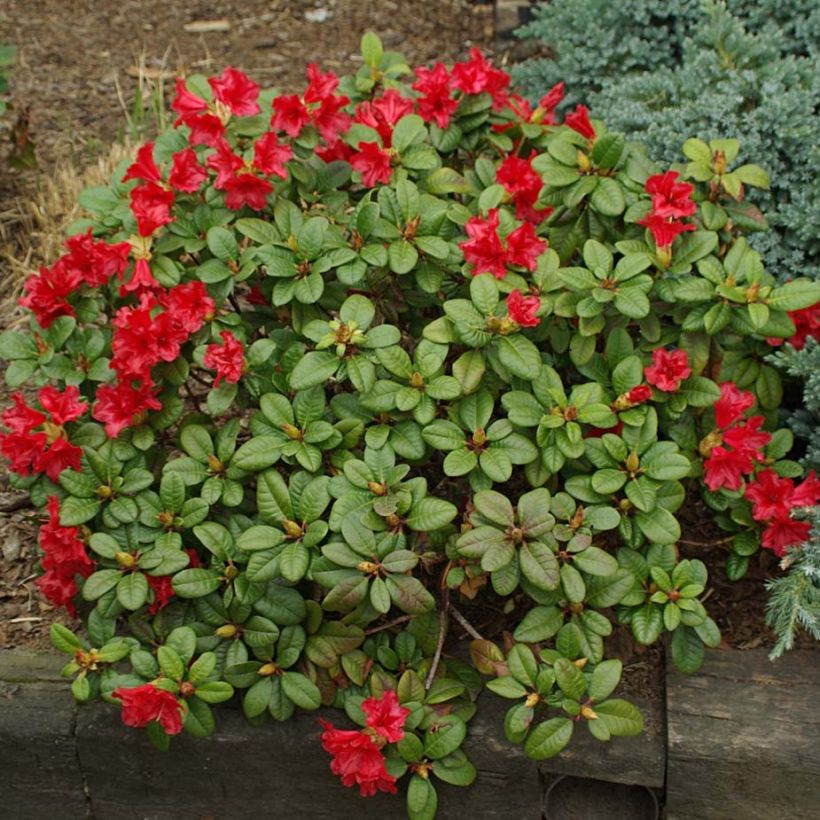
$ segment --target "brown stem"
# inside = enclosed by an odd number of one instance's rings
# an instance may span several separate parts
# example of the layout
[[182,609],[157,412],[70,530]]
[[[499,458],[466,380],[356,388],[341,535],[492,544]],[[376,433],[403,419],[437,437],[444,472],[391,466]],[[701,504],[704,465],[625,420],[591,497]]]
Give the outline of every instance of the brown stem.
[[724,538],[708,542],[696,541],[679,539],[678,543],[689,546],[710,547],[725,544],[731,542],[735,536],[733,535]]
[[409,621],[414,616],[408,615],[404,615],[386,623],[365,630],[365,635],[371,635]]
[[449,611],[464,629],[476,640],[485,640],[481,635],[459,611],[452,605],[449,606]]
[[439,613],[439,636],[434,656],[425,683],[425,690],[429,690],[431,686],[439,665],[447,632],[448,623],[447,612],[449,601],[445,596],[444,606]]

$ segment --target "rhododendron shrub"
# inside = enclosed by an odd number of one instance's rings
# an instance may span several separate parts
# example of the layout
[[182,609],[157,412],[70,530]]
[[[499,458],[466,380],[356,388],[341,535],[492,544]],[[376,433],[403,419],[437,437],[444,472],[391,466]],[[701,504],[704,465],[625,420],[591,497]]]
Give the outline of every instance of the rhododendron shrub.
[[[315,731],[343,783],[369,795],[407,783],[408,811],[416,819],[435,814],[437,782],[468,786],[476,772],[462,748],[482,685],[511,703],[504,732],[536,760],[558,754],[583,727],[601,741],[642,730],[640,711],[616,696],[622,664],[606,657],[604,639],[620,624],[646,645],[668,633],[674,663],[690,673],[720,636],[703,603],[708,568],[679,552],[681,509],[701,495],[733,542],[729,568],[736,577],[758,549],[786,557],[808,537],[799,510],[817,501],[820,483],[790,459],[791,433],[777,426],[783,386],[766,359],[774,340],[801,345],[813,332],[820,288],[799,278],[778,287],[727,214],[744,190],[724,183],[733,145],[689,143],[690,164],[662,170],[581,106],[559,123],[560,83],[534,109],[511,90],[508,77],[477,52],[451,69],[440,63],[414,70],[367,34],[361,71],[342,79],[311,64],[304,94],[276,95],[231,67],[213,80],[192,76],[176,85],[176,126],[118,168],[109,185],[81,195],[91,217],[75,225],[64,256],[25,283],[30,329],[0,336],[8,384],[28,387],[3,414],[0,447],[19,486],[44,508],[42,594],[85,619],[85,636],[53,628],[79,701],[102,696],[161,745],[181,730],[207,736],[216,726],[211,705],[234,698],[252,724],[330,705],[343,709],[355,730],[323,716]],[[451,652],[453,639],[471,620],[469,656]],[[502,630],[484,618],[485,607],[508,614]]]

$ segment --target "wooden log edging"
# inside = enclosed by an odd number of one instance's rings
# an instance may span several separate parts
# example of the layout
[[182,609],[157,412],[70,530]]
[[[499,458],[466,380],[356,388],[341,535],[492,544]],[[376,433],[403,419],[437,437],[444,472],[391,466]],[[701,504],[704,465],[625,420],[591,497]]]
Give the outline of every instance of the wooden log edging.
[[[354,790],[342,788],[328,768],[329,757],[320,749],[317,714],[304,714],[285,723],[250,728],[237,708],[217,711],[218,733],[206,741],[184,735],[174,739],[170,753],[155,751],[143,733],[122,726],[117,710],[100,703],[77,709],[65,681],[57,673],[64,659],[54,655],[0,650],[0,797],[4,816],[18,820],[201,820],[249,820],[261,817],[295,816],[331,820],[404,818],[403,798],[382,795],[363,801]],[[820,693],[820,651],[795,651],[773,665],[762,651],[709,651],[702,672],[689,678],[668,670],[666,710],[633,698],[645,714],[647,730],[643,735],[600,745],[581,728],[568,749],[558,758],[537,764],[503,738],[503,716],[508,704],[488,693],[482,697],[478,716],[472,721],[465,749],[480,773],[475,785],[467,790],[438,784],[441,820],[470,816],[492,820],[539,820],[546,788],[561,774],[645,786],[662,798],[665,786],[667,820],[726,820],[747,817],[763,820],[817,817],[815,791],[820,778],[820,761],[816,753],[820,722],[813,709]],[[324,715],[344,725],[345,716],[329,711]]]

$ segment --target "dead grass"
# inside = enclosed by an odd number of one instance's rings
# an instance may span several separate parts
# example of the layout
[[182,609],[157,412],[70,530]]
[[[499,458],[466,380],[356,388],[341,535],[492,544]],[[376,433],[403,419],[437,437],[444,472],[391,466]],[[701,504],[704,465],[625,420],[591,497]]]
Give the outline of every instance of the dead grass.
[[51,174],[40,173],[31,183],[21,182],[12,205],[0,212],[0,328],[14,327],[23,321],[24,313],[17,304],[25,279],[43,265],[48,265],[59,255],[67,226],[83,215],[78,200],[79,193],[86,187],[105,184],[116,166],[122,159],[133,154],[133,148],[128,141],[112,145],[110,151],[82,170],[69,159],[60,160]]

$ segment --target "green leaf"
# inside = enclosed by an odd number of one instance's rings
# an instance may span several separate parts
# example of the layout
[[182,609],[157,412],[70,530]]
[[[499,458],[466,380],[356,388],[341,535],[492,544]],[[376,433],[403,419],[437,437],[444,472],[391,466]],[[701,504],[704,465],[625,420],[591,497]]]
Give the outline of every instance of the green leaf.
[[301,390],[325,383],[333,376],[338,368],[340,361],[332,351],[310,351],[300,358],[290,375],[290,387],[294,390]]
[[124,575],[117,584],[117,599],[124,608],[133,611],[138,609],[145,603],[148,592],[148,584],[146,576],[141,572],[135,572]]
[[436,720],[426,731],[424,740],[425,748],[425,755],[431,760],[440,759],[452,753],[459,747],[466,736],[467,727],[463,720],[457,716],[452,714]]
[[418,252],[413,244],[404,239],[400,239],[391,243],[388,248],[388,262],[391,271],[399,275],[408,273],[416,266],[419,257]]
[[626,204],[621,186],[617,181],[609,177],[600,177],[597,185],[590,198],[590,204],[595,211],[606,216],[616,216],[624,212]]
[[173,578],[172,584],[176,595],[182,598],[200,598],[218,589],[221,583],[218,575],[208,569],[198,568],[179,571]]
[[640,734],[643,730],[644,723],[642,714],[634,705],[625,700],[613,699],[602,703],[598,703],[594,708],[599,720],[603,721],[612,736],[632,736]]
[[520,333],[501,337],[498,343],[498,352],[500,361],[512,374],[528,381],[532,381],[537,377],[541,367],[541,356],[538,350],[532,342]]
[[386,578],[386,582],[391,599],[398,608],[409,614],[420,614],[432,610],[435,606],[435,601],[431,594],[418,579],[412,576],[400,575],[391,575]]
[[378,35],[371,31],[368,31],[362,36],[360,48],[365,65],[376,70],[382,61],[383,53],[383,48],[382,43]]
[[429,779],[424,779],[414,774],[410,779],[407,794],[407,812],[409,820],[434,820],[437,809],[437,792]]
[[225,228],[218,226],[214,226],[209,229],[207,233],[207,241],[208,247],[212,254],[222,262],[227,263],[237,259],[239,254],[239,249],[233,232]]
[[281,675],[281,683],[285,694],[299,708],[312,711],[319,708],[321,704],[321,695],[317,686],[301,673],[286,671]]
[[425,129],[424,122],[421,117],[415,114],[408,114],[401,118],[394,126],[392,136],[392,147],[400,153],[404,152]]
[[551,591],[557,588],[561,578],[558,562],[555,556],[549,548],[540,542],[530,542],[522,545],[519,551],[519,559],[522,574],[537,588],[546,591]]
[[594,668],[588,689],[589,696],[594,700],[600,702],[607,698],[616,688],[620,680],[623,666],[621,661],[616,659],[612,659],[601,662]]
[[561,611],[555,606],[536,606],[526,614],[514,631],[514,639],[526,643],[536,643],[550,639],[556,634],[563,624],[564,617]]
[[576,701],[581,699],[587,688],[587,683],[583,672],[571,661],[562,657],[556,660],[553,667],[556,677],[556,681],[559,687],[566,697]]
[[695,674],[703,663],[704,653],[703,642],[693,628],[681,625],[672,633],[670,644],[673,662],[680,671],[685,674]]
[[231,466],[249,472],[257,472],[273,465],[281,457],[281,441],[273,436],[259,436],[250,439],[237,450],[231,460]]
[[541,723],[530,733],[524,744],[524,750],[529,757],[535,760],[544,760],[555,756],[563,750],[570,741],[573,731],[573,722],[567,717],[555,717]]
[[674,544],[681,536],[680,526],[673,514],[661,507],[657,507],[649,513],[638,512],[635,517],[637,525],[650,541],[659,544]]
[[413,530],[425,532],[440,529],[450,523],[457,514],[458,510],[455,505],[445,500],[426,496],[414,505],[407,519],[407,525]]

